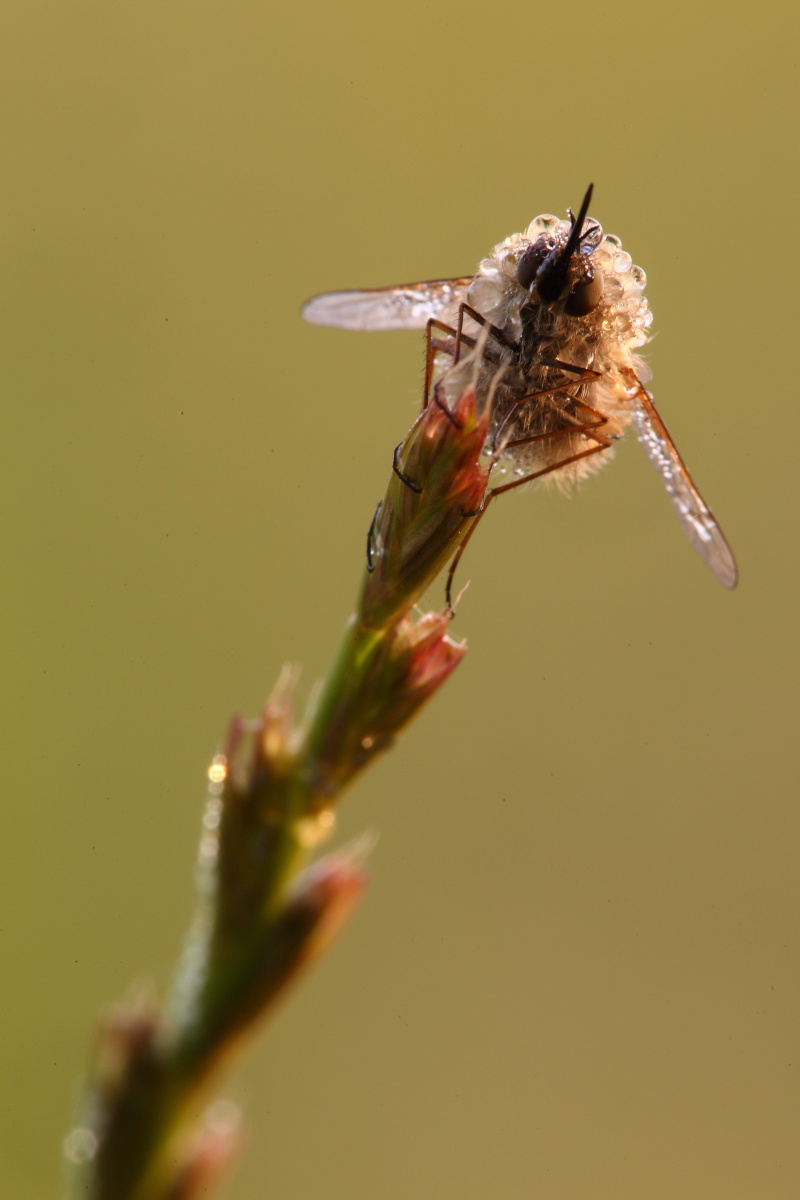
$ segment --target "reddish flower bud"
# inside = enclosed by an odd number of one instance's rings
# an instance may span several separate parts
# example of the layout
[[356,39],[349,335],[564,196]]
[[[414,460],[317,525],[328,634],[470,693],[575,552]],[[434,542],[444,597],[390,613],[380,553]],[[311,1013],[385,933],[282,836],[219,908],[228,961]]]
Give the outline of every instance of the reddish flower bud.
[[470,518],[481,507],[488,481],[488,470],[480,461],[487,430],[488,414],[478,415],[473,391],[463,391],[450,411],[432,400],[422,412],[394,457],[396,468],[370,533],[369,566],[359,605],[359,620],[370,629],[386,628],[411,608],[458,546],[468,527]]

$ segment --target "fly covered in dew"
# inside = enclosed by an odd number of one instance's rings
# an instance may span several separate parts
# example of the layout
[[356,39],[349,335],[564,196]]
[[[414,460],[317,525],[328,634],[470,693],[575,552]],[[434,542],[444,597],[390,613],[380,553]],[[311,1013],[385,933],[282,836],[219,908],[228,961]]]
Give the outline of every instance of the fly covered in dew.
[[644,292],[646,276],[622,248],[621,242],[587,214],[593,190],[590,184],[577,217],[569,210],[567,222],[550,215],[538,216],[524,232],[505,238],[479,265],[475,276],[408,284],[390,288],[329,293],[311,298],[302,313],[312,323],[359,330],[426,329],[426,367],[423,407],[432,395],[438,404],[451,405],[465,386],[475,387],[479,402],[490,409],[485,448],[495,481],[451,568],[450,577],[471,533],[492,497],[538,479],[547,478],[573,485],[611,459],[614,444],[631,424],[662,480],[691,543],[724,586],[732,589],[738,580],[735,559],[721,529],[690,476],[645,386],[650,374],[637,352],[648,340],[652,316]]

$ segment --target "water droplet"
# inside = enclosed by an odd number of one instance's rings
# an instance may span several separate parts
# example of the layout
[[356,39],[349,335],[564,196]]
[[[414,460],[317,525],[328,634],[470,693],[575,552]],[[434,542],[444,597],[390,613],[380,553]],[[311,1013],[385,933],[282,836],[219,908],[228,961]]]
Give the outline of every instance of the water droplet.
[[91,1129],[84,1127],[75,1127],[65,1138],[63,1144],[63,1150],[67,1159],[76,1164],[81,1164],[93,1159],[98,1147],[98,1140],[96,1135]]
[[226,756],[219,754],[214,757],[211,764],[208,769],[208,775],[209,781],[213,784],[220,784],[225,782],[228,770]]
[[218,843],[218,839],[216,835],[212,833],[207,833],[200,839],[199,853],[199,857],[201,865],[209,865],[215,862],[217,853]]
[[203,827],[209,830],[214,830],[218,828],[221,820],[221,806],[218,801],[210,803],[207,807],[202,820]]
[[315,815],[300,819],[297,823],[296,829],[298,840],[303,847],[311,850],[329,838],[335,828],[335,815],[331,809],[324,809]]

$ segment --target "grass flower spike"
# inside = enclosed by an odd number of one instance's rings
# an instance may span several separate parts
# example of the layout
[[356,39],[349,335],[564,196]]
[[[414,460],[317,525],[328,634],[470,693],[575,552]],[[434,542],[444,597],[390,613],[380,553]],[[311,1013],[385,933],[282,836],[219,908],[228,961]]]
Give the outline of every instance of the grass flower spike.
[[411,611],[458,545],[485,496],[488,472],[480,460],[488,426],[468,388],[447,411],[434,401],[422,413],[397,451],[387,491],[370,530],[367,561],[356,612],[347,624],[338,654],[311,711],[298,723],[293,714],[291,677],[285,673],[258,721],[234,721],[225,748],[211,761],[197,872],[197,909],[171,993],[162,1011],[152,1001],[119,1007],[102,1023],[78,1124],[65,1141],[69,1200],[194,1200],[207,1194],[238,1147],[238,1125],[212,1101],[217,1076],[300,973],[325,950],[358,901],[366,882],[358,853],[341,850],[311,863],[312,854],[334,830],[334,804],[355,776],[385,749],[460,663],[466,648],[448,637],[449,610],[421,614]]

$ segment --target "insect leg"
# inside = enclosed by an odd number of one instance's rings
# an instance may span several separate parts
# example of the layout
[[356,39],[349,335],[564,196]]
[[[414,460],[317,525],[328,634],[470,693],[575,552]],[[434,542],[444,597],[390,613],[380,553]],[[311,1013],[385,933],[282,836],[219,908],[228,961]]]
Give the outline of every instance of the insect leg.
[[542,365],[556,367],[568,372],[574,373],[578,375],[583,379],[591,381],[598,380],[603,373],[592,369],[581,367],[567,363],[561,360],[545,356],[538,360]]
[[440,397],[441,387],[441,379],[434,385],[433,394],[433,401],[445,415],[451,423],[457,430],[461,430],[463,427],[462,423],[455,417],[447,405]]
[[575,384],[563,383],[525,395],[511,405],[495,429],[492,439],[492,453],[496,452],[500,435],[512,416],[526,403],[565,391],[570,386]]
[[487,509],[495,493],[490,491],[485,497],[482,507],[476,514],[467,532],[459,545],[453,560],[448,570],[445,591],[445,607],[452,618],[455,614],[452,603],[452,585],[455,572],[459,562],[474,532]]
[[[598,444],[582,451],[577,452],[559,461],[530,474],[490,490],[489,496],[496,496],[523,485],[579,460],[608,449],[610,445],[610,440],[596,433],[589,433],[588,436],[598,440]],[[572,427],[559,432],[569,434],[581,431]]]
[[[425,377],[422,406],[423,410],[428,405],[435,357],[436,353],[441,352],[448,354],[452,357],[454,352],[452,339],[457,338],[457,330],[434,318],[430,318],[426,325],[426,354]],[[432,336],[432,330],[435,328],[449,336],[450,342],[445,342]],[[475,340],[465,336],[463,340],[472,348],[475,344]]]
[[[608,449],[612,444],[612,439],[598,432],[598,425],[593,423],[579,423],[569,428],[550,431],[515,440],[507,444],[505,448],[509,449],[539,441],[571,434],[581,435],[597,443],[600,448]],[[557,466],[564,465],[563,462],[555,465]]]
[[[579,460],[607,449],[611,441],[595,432],[587,435],[602,441],[586,450],[580,451],[542,469],[498,487],[490,489],[487,494],[483,505],[459,546],[448,570],[445,591],[446,607],[453,613],[451,597],[453,579],[457,567],[475,528],[491,502],[495,497],[532,481]],[[555,431],[554,436],[576,433],[574,426],[563,430]],[[521,439],[520,442],[533,441],[549,434],[535,436],[529,439]]]
[[420,495],[424,489],[422,487],[412,482],[409,477],[403,473],[398,464],[400,451],[403,445],[402,441],[396,446],[393,457],[392,469],[399,479],[413,492]]
[[465,303],[459,304],[455,350],[454,355],[454,364],[459,361],[462,340],[468,344],[471,342],[463,332],[463,323],[465,314],[482,327],[487,329],[491,335],[501,346],[515,353],[519,353],[519,344],[508,338],[505,333],[472,307]]
[[562,428],[513,440],[505,444],[504,450],[510,449],[538,441],[573,433],[585,436],[607,448],[611,446],[613,442],[612,438],[597,431],[609,420],[604,414],[581,401],[573,398],[576,404],[597,419],[586,422],[582,422],[566,413],[562,414],[565,419],[573,422],[569,428]]
[[[518,354],[519,346],[508,339],[501,329],[495,326],[469,305],[463,304],[459,306],[459,314],[456,328],[447,325],[435,318],[430,318],[426,325],[426,350],[425,377],[422,408],[428,407],[435,357],[437,353],[449,354],[455,366],[460,360],[462,346],[466,346],[473,351],[478,345],[480,340],[463,332],[463,320],[465,314],[489,332],[503,348]],[[446,341],[433,337],[432,332],[434,327],[447,335]],[[497,361],[496,355],[484,349],[482,353],[485,358],[492,361]]]
[[[492,440],[492,453],[496,452],[500,434],[513,415],[522,406],[530,401],[539,399],[562,392],[566,392],[574,403],[587,412],[598,417],[598,425],[605,423],[607,418],[601,413],[567,391],[568,387],[574,387],[578,381],[570,383],[564,383],[526,395],[517,400],[506,412],[494,432]],[[602,373],[586,368],[578,367],[563,362],[557,359],[542,359],[542,365],[576,373],[592,382],[600,378]],[[514,441],[513,445],[520,444]]]

